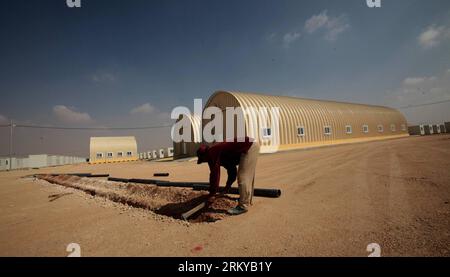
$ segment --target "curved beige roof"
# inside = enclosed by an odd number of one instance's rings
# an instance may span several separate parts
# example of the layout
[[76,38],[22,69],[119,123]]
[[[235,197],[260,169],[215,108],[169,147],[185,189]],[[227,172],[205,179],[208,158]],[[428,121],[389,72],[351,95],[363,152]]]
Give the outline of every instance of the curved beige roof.
[[[187,157],[195,156],[198,147],[202,141],[202,120],[200,115],[192,114],[188,115],[184,114],[179,117],[178,122],[187,119],[191,130],[191,134],[188,141],[174,142],[173,145],[174,159],[177,159]],[[184,127],[184,121],[183,124]]]
[[183,115],[183,119],[186,116],[190,123],[191,129],[191,133],[193,142],[202,142],[202,120],[200,115],[191,114],[190,116]]
[[[281,145],[288,148],[294,146],[338,143],[343,140],[350,140],[357,141],[369,139],[396,137],[408,135],[406,118],[398,111],[388,107],[319,100],[307,99],[283,96],[275,96],[251,93],[224,91],[218,91],[211,96],[205,107],[216,106],[223,110],[227,107],[241,107],[244,111],[251,107],[257,108],[262,107],[270,108],[275,107],[280,107],[280,137]],[[324,135],[324,126],[330,126],[332,130],[331,135]],[[304,127],[305,135],[301,137],[297,131],[299,127]],[[347,134],[346,126],[351,126],[352,132]],[[368,132],[363,132],[363,125],[368,125]]]

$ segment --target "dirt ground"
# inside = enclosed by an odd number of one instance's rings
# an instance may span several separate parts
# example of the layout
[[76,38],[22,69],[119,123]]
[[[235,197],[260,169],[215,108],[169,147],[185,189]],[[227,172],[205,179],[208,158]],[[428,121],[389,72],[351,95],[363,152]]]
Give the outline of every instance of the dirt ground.
[[[238,196],[223,195],[219,193],[213,197],[208,197],[209,193],[206,191],[196,191],[191,188],[167,187],[129,182],[122,182],[83,177],[64,175],[53,175],[37,174],[32,177],[34,181],[44,180],[50,183],[81,191],[96,197],[102,197],[113,202],[119,203],[133,207],[151,211],[157,214],[181,220],[185,220],[193,223],[210,222],[215,222],[223,219],[228,216],[227,211],[237,205]],[[51,195],[49,197],[52,201],[69,194],[68,192]],[[189,216],[183,217],[183,215],[192,210],[197,210]],[[205,205],[200,209],[196,209],[200,204]]]
[[[102,165],[78,165],[0,173],[0,256],[67,256],[66,248],[69,243],[79,243],[82,256],[368,256],[367,245],[373,243],[380,244],[382,256],[450,256],[450,135],[436,135],[295,151],[260,156],[257,167],[256,188],[282,188],[282,196],[276,199],[254,198],[254,205],[248,213],[234,217],[227,217],[213,223],[191,223],[164,216],[142,208],[135,208],[80,191],[44,181],[21,177],[32,174],[88,172],[95,173],[108,173],[115,177],[155,179],[154,172],[169,172],[170,176],[164,180],[206,182],[208,178],[208,165],[198,165],[194,162],[142,162]],[[221,182],[225,182],[226,174],[223,170]]]

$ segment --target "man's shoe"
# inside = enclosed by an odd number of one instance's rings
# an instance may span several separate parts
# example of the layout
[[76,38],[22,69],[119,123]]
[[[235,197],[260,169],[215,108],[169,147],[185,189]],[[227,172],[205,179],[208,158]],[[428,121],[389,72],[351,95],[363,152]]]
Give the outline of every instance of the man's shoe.
[[237,206],[237,207],[229,209],[227,212],[231,215],[239,215],[247,212],[248,210],[240,206]]

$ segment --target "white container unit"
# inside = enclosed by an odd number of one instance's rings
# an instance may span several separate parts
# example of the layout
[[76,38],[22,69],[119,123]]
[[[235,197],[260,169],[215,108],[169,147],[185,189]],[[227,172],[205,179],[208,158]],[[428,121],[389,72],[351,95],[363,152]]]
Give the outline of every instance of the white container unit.
[[164,149],[160,149],[159,152],[159,158],[161,159],[165,158],[165,150]]

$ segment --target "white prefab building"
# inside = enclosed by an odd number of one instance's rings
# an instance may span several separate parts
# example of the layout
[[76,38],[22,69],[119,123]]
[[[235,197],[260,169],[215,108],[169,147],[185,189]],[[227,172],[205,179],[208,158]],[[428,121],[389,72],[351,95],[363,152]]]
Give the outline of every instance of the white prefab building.
[[0,157],[0,171],[8,170],[9,168],[9,158],[4,157]]
[[1,158],[0,159],[0,171],[3,171],[13,169],[17,169],[28,168],[28,158],[24,158],[12,157],[10,161],[9,157],[3,157]]
[[157,159],[158,157],[157,151],[155,149],[154,151],[153,149],[152,154],[153,159]]
[[29,158],[16,158],[12,159],[12,168],[14,169],[18,169],[27,168],[31,167]]
[[164,149],[160,149],[159,152],[159,157],[160,159],[165,158],[165,150]]
[[27,157],[11,157],[11,163],[9,157],[0,157],[0,171],[9,170],[23,169],[30,168],[38,168],[49,167],[67,164],[75,164],[82,163],[86,162],[86,159],[81,157],[65,156],[50,155],[44,154],[39,155],[30,155]]
[[421,136],[425,135],[425,129],[424,125],[419,125],[420,135],[423,135]]
[[90,164],[100,163],[123,162],[132,161],[136,161],[140,156],[137,152],[137,143],[135,137],[91,137],[90,142]]
[[47,159],[48,155],[44,155],[46,154],[42,155],[30,155],[28,159],[28,166],[31,168],[40,168],[48,166],[48,161]]
[[172,147],[168,147],[167,150],[167,157],[173,157],[174,155],[174,148]]
[[147,153],[147,159],[151,160],[152,158],[152,152],[150,151],[148,152]]
[[55,166],[59,165],[59,160],[58,156],[52,155],[51,155],[47,157],[47,165],[50,166]]

